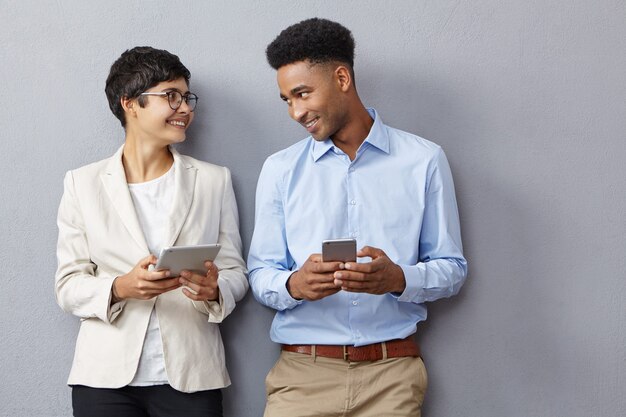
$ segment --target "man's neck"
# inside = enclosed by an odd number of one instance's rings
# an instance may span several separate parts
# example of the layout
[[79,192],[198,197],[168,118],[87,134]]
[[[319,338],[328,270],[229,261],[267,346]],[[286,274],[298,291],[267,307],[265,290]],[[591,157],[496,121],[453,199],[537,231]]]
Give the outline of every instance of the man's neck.
[[369,134],[374,121],[364,106],[359,101],[358,106],[355,106],[355,110],[349,113],[348,119],[342,128],[330,137],[334,144],[349,156],[350,160],[354,160],[356,156],[357,151]]

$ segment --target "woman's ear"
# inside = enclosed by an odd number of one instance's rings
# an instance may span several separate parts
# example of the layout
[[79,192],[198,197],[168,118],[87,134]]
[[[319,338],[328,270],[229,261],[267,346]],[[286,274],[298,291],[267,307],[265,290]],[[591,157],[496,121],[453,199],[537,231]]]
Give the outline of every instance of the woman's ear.
[[134,113],[135,111],[134,105],[135,106],[136,105],[136,101],[127,97],[121,97],[120,99],[120,103],[125,113]]

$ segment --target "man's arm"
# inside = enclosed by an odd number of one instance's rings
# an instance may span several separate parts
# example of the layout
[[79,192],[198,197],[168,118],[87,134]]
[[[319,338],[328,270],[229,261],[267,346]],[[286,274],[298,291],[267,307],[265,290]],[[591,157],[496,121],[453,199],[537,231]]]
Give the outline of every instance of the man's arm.
[[265,163],[260,174],[257,186],[255,209],[255,226],[248,257],[248,263],[250,287],[254,296],[260,303],[277,310],[282,310],[294,308],[301,302],[293,298],[287,290],[286,284],[293,271],[295,263],[288,250],[285,233],[285,222],[281,188],[282,176],[281,171],[268,159]]
[[448,162],[441,148],[431,163],[426,190],[425,206],[419,244],[420,254],[418,263],[414,265],[398,265],[392,262],[381,249],[364,247],[357,256],[370,256],[373,262],[363,264],[347,263],[344,271],[335,272],[335,282],[347,291],[377,294],[391,293],[398,297],[398,301],[405,302],[422,303],[457,294],[467,275],[467,262],[463,256],[459,221],[453,181]]
[[341,288],[334,283],[333,272],[340,268],[341,262],[321,262],[321,254],[312,254],[298,271],[296,264],[290,253],[286,236],[282,186],[282,172],[268,159],[264,165],[258,181],[256,197],[255,227],[248,258],[250,282],[251,289],[256,299],[263,304],[277,310],[293,309],[304,300],[312,301],[320,299],[338,292]]

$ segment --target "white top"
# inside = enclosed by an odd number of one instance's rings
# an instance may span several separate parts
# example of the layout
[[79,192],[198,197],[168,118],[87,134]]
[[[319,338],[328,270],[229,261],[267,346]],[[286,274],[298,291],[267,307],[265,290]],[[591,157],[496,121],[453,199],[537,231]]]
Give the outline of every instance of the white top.
[[[167,224],[174,195],[174,164],[166,174],[148,182],[128,184],[129,189],[138,219],[144,234],[150,253],[158,256],[164,244]],[[154,307],[151,314],[136,374],[129,385],[134,386],[146,386],[168,384],[168,379],[166,371],[158,317]]]

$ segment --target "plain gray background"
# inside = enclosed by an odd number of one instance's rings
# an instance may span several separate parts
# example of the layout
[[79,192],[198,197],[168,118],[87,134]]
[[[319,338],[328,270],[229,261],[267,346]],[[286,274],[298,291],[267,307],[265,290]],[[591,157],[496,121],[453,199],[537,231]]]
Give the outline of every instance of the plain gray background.
[[[431,382],[423,411],[426,417],[626,416],[626,261],[626,105],[626,7],[623,0],[383,1],[64,1],[0,1],[1,163],[0,292],[0,415],[5,416],[70,416],[70,389],[66,386],[79,320],[60,311],[53,296],[57,212],[64,171],[110,156],[123,141],[123,130],[110,112],[102,89],[111,63],[126,49],[140,44],[174,51],[192,72],[192,89],[202,98],[182,152],[231,168],[240,211],[242,236],[246,255],[253,228],[254,194],[257,177],[266,156],[306,136],[306,131],[288,118],[286,106],[278,97],[274,71],[265,63],[264,48],[284,27],[315,15],[340,21],[353,31],[357,44],[356,72],[358,89],[365,104],[377,108],[386,123],[435,141],[446,150],[455,178],[470,276],[459,296],[431,304],[429,320],[417,328]],[[279,351],[267,338],[272,313],[248,295],[222,327],[233,385],[225,390],[225,416],[261,416],[264,400],[263,380]]]

